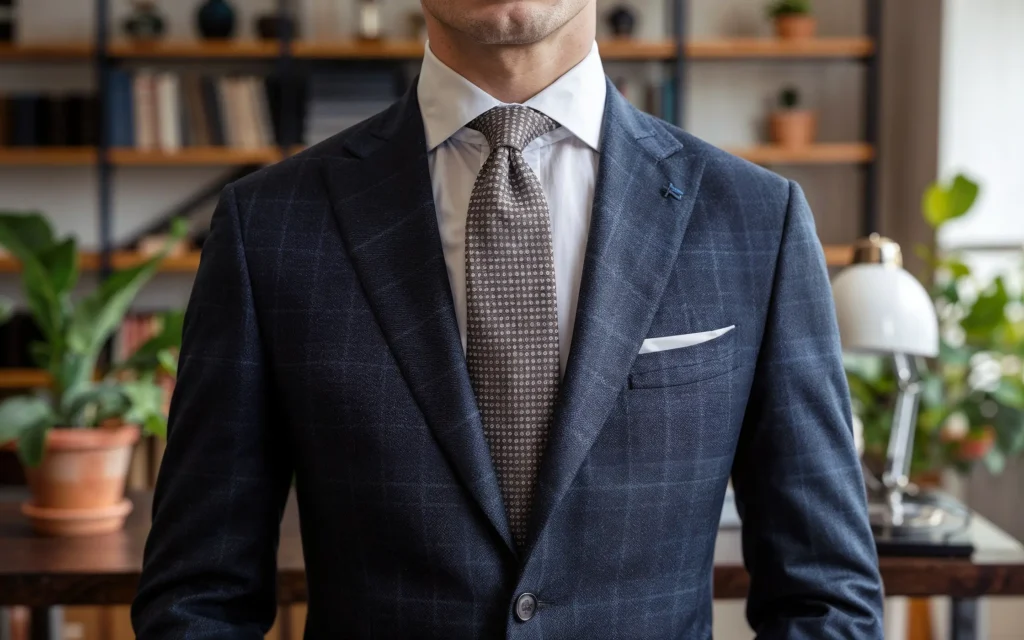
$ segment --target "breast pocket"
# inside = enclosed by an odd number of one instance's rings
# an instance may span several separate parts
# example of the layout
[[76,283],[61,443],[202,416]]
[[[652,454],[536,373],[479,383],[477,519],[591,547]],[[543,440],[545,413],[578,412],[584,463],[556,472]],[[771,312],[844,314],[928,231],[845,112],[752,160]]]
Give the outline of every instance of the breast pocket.
[[732,330],[717,338],[692,346],[638,355],[628,377],[629,389],[659,388],[683,385],[720,376],[736,369],[740,365],[736,356],[739,330]]

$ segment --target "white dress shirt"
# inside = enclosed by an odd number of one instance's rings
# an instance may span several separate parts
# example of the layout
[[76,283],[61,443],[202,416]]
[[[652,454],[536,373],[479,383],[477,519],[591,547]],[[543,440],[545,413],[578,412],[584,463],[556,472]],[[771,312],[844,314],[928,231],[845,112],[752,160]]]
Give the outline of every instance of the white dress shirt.
[[[561,127],[534,140],[523,151],[524,159],[538,177],[546,197],[550,213],[554,260],[561,369],[564,373],[571,342],[595,188],[606,93],[605,76],[596,43],[585,59],[524,104],[557,121]],[[463,348],[466,344],[466,295],[465,232],[469,200],[477,176],[490,152],[484,135],[464,126],[493,107],[504,105],[436,58],[427,44],[417,89],[429,154],[429,165],[438,225]]]

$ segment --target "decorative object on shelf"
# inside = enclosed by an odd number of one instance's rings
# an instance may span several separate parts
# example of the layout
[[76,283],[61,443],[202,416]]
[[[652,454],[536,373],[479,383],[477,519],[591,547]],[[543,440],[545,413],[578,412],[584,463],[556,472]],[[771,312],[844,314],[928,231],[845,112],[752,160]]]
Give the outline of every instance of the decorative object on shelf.
[[789,40],[814,38],[817,30],[817,22],[811,13],[811,0],[776,0],[768,6],[768,16],[774,20],[776,36],[780,38]]
[[816,137],[817,123],[817,114],[812,110],[800,108],[800,94],[796,88],[790,87],[785,89],[780,93],[779,102],[780,108],[771,114],[770,123],[770,134],[772,141],[776,144],[787,147],[802,147],[812,145]]
[[259,38],[266,40],[276,40],[281,38],[287,29],[293,39],[299,37],[300,33],[297,30],[297,23],[290,17],[281,15],[275,12],[271,12],[257,17],[255,25],[255,30]]
[[198,30],[202,37],[208,39],[228,39],[234,35],[236,23],[236,11],[226,0],[205,0],[197,10],[197,24]]
[[0,42],[13,42],[16,38],[16,0],[0,0]]
[[[0,214],[0,243],[22,263],[22,281],[31,314],[44,337],[31,350],[37,365],[46,371],[53,382],[48,389],[6,399],[0,405],[0,444],[15,442],[29,481],[31,500],[22,506],[37,533],[53,535],[88,535],[120,529],[132,507],[123,494],[132,450],[142,431],[163,436],[166,430],[163,387],[151,378],[120,366],[97,379],[97,366],[104,347],[119,326],[138,291],[156,272],[165,252],[133,268],[115,273],[88,296],[72,299],[78,275],[80,259],[74,238],[56,238],[49,223],[40,214]],[[186,223],[175,222],[171,235],[174,242],[184,236]]]
[[427,38],[426,26],[425,19],[421,10],[409,11],[408,18],[410,37],[418,42],[425,42]]
[[359,37],[365,40],[375,40],[381,38],[381,23],[380,8],[378,0],[358,0],[357,4],[358,10],[358,33]]
[[619,5],[611,10],[607,15],[607,21],[613,35],[618,38],[627,38],[633,36],[636,24],[636,15],[633,9],[624,5]]
[[150,0],[133,0],[133,12],[124,20],[123,27],[126,36],[131,40],[137,42],[150,42],[158,40],[164,36],[166,31],[166,20],[157,8],[156,3]]

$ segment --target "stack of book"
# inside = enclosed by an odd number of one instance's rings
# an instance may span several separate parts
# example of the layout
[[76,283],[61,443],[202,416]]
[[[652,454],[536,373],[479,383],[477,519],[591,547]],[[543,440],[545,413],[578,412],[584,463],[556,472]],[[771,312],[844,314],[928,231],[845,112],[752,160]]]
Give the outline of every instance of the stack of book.
[[112,146],[136,148],[140,150],[174,152],[186,147],[225,147],[243,149],[259,149],[276,144],[276,110],[275,83],[259,76],[215,76],[169,72],[157,72],[144,69],[133,72],[117,70],[112,73],[110,87],[109,127]]
[[305,140],[307,144],[315,144],[364,120],[384,110],[399,97],[401,88],[401,77],[390,71],[353,71],[316,73],[311,77],[306,122]]
[[19,94],[8,96],[0,96],[0,146],[25,147],[59,147],[96,145],[98,138],[97,124],[98,104],[94,96],[75,94],[61,95]]

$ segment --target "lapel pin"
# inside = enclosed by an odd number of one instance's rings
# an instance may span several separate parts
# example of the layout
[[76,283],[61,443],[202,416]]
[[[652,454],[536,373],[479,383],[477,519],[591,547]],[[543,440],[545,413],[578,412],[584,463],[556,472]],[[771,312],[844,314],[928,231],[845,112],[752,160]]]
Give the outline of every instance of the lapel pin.
[[671,183],[662,189],[662,193],[663,197],[668,198],[673,198],[677,200],[681,200],[683,195],[682,191]]

